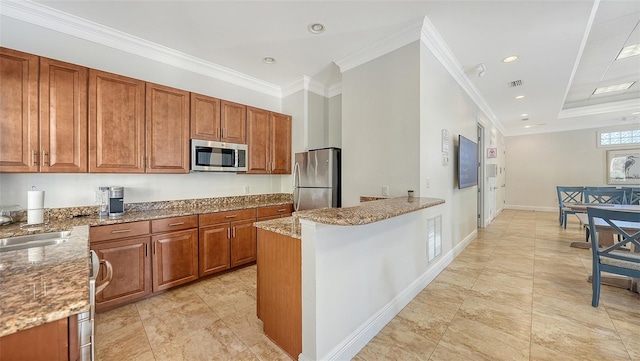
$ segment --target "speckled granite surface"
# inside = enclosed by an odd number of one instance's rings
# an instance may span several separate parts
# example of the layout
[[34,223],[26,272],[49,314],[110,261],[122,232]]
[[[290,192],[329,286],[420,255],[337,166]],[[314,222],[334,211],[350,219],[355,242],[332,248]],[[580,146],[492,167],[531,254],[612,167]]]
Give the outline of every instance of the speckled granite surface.
[[73,227],[69,240],[61,244],[20,250],[0,252],[0,337],[89,310],[89,259],[88,226]]
[[[0,337],[6,335],[88,310],[89,246],[88,238],[89,226],[96,226],[191,215],[292,203],[292,194],[266,194],[257,195],[129,204],[125,215],[118,218],[101,218],[96,215],[97,207],[75,207],[55,209],[50,209],[50,221],[46,228],[21,228],[19,223],[0,227],[0,238],[4,238],[45,232],[72,231],[70,240],[63,244],[36,249],[0,252]],[[78,215],[85,215],[80,217],[69,218]]]
[[50,221],[46,229],[40,228],[21,228],[18,223],[0,227],[0,234],[1,238],[37,233],[68,230],[76,226],[85,225],[94,226],[114,224],[181,216],[210,213],[283,204],[292,203],[292,195],[284,193],[279,194],[268,194],[244,196],[199,199],[155,202],[135,203],[126,205],[126,212],[124,216],[117,218],[101,217],[97,216],[97,210],[96,206],[88,207],[74,207],[54,209],[50,209]]
[[298,217],[285,217],[272,220],[257,222],[253,224],[258,228],[285,235],[294,238],[301,239],[301,231],[299,222]]
[[303,219],[325,224],[346,226],[367,224],[395,217],[404,214],[435,206],[444,203],[442,199],[419,197],[399,197],[365,202],[357,206],[342,208],[325,208],[295,212],[292,217],[289,217],[253,223],[256,227],[300,239],[301,238],[299,220],[297,219]]
[[366,202],[378,200],[389,199],[389,197],[383,196],[360,196],[360,202]]

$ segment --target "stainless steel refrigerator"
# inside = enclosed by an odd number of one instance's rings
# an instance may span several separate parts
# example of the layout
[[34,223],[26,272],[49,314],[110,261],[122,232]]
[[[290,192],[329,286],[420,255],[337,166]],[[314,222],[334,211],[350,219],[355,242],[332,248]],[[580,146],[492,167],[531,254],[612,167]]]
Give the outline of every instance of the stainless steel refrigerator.
[[293,182],[294,210],[296,211],[327,207],[341,207],[341,150],[338,148],[323,148],[301,153],[296,153],[293,176]]

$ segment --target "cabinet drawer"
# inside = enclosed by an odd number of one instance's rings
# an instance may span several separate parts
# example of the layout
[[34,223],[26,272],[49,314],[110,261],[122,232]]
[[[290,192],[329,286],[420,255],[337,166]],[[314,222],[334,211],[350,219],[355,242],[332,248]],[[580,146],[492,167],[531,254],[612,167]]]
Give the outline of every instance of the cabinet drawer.
[[280,205],[264,207],[258,208],[257,212],[257,216],[260,217],[264,217],[268,216],[277,215],[290,214],[292,211],[293,205],[291,204],[283,204],[285,205]]
[[240,220],[256,218],[256,211],[255,207],[250,209],[239,210],[231,211],[221,212],[199,215],[199,224],[201,227],[203,226],[222,223],[235,221]]
[[110,225],[90,227],[90,242],[92,243],[101,241],[132,237],[149,234],[150,227],[149,226],[149,221],[141,221],[137,222],[134,222]]
[[198,224],[198,220],[196,214],[191,216],[175,217],[163,219],[153,220],[151,222],[151,232],[154,234],[164,232],[175,231],[187,229],[192,228],[197,228]]

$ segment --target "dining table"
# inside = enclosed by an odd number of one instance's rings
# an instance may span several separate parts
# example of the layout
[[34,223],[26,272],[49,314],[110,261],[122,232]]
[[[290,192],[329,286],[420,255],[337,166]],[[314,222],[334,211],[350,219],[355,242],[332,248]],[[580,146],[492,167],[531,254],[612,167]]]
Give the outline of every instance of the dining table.
[[[640,279],[631,278],[626,276],[604,275],[601,278],[602,284],[628,289],[634,292],[640,293]],[[598,233],[598,243],[600,247],[612,246],[617,239],[617,234],[612,227],[603,220],[598,218],[594,219],[596,230]],[[627,232],[636,232],[640,231],[640,222],[616,222],[616,225]],[[576,215],[582,225],[589,227],[590,224],[587,213],[580,213]],[[576,248],[585,248],[590,249],[592,243],[580,242],[573,242],[571,246],[573,247],[575,243],[588,246],[575,247]],[[629,252],[640,253],[640,248],[636,247],[632,244],[630,244]],[[592,282],[592,276],[588,276],[588,281]]]

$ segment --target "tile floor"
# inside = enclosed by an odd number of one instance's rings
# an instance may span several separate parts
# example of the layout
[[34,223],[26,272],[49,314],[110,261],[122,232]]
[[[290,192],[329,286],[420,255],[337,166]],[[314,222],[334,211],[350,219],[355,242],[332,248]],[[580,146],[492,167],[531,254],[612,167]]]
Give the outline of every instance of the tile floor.
[[[554,213],[506,210],[502,212],[489,227],[479,230],[477,238],[430,284],[377,335],[354,359],[358,361],[404,360],[640,360],[640,295],[603,285],[600,308],[591,307],[591,285],[585,281],[591,269],[591,251],[569,248],[570,242],[584,240],[576,219],[570,219],[567,231],[561,228]],[[261,333],[261,323],[255,316],[255,265],[238,271],[202,281],[129,305],[97,315],[97,360],[291,360]]]

